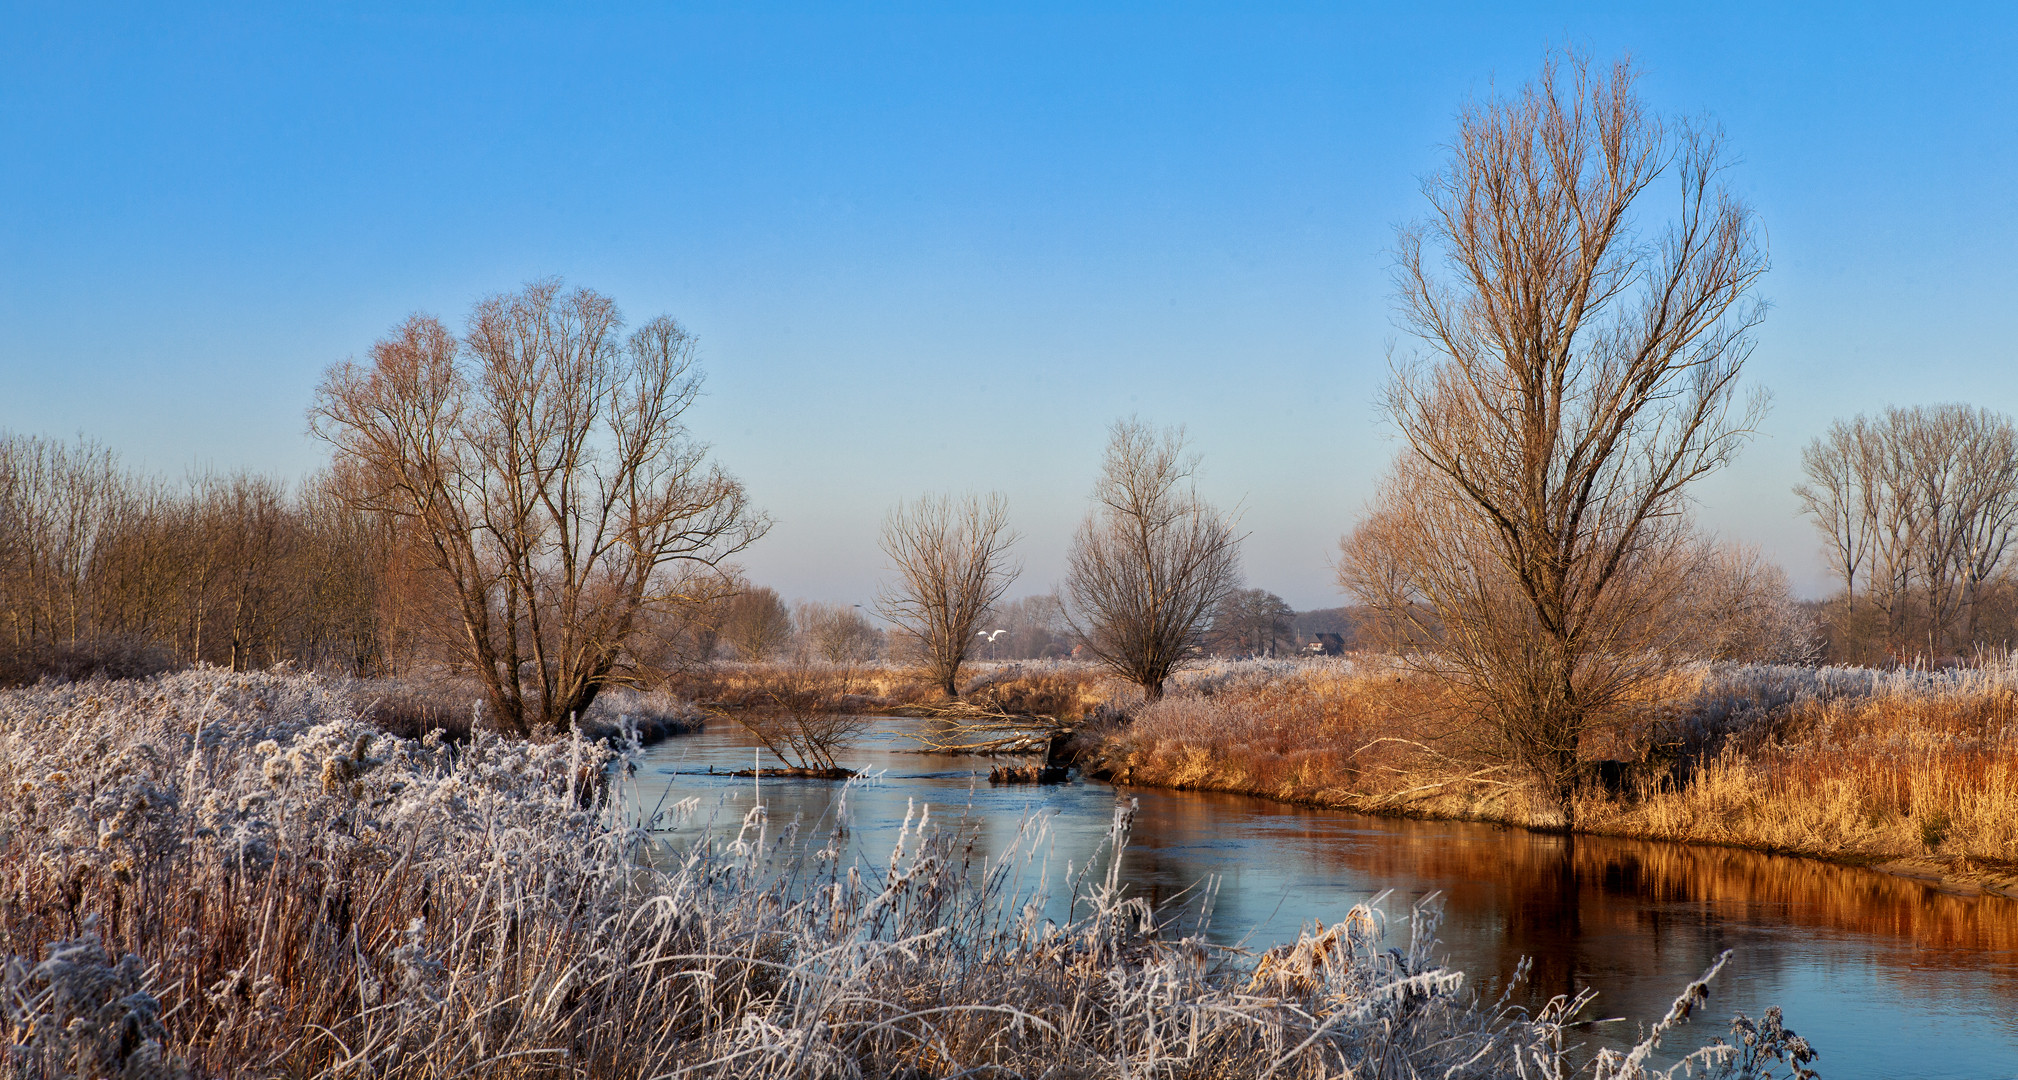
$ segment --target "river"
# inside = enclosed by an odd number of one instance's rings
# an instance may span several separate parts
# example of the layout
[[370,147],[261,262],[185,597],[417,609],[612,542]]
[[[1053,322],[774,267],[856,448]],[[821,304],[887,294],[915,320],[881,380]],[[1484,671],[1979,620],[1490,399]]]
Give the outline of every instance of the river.
[[[989,785],[990,758],[911,752],[910,720],[888,719],[841,756],[844,763],[880,776],[848,786],[845,811],[854,858],[885,867],[907,810],[928,805],[935,825],[975,829],[979,855],[1006,851],[1032,816],[1049,827],[1045,855],[1054,879],[1095,859],[1119,797],[1140,802],[1120,877],[1141,896],[1175,901],[1196,925],[1199,896],[1211,894],[1210,939],[1260,949],[1292,939],[1312,919],[1334,922],[1357,904],[1381,895],[1396,931],[1416,900],[1435,893],[1443,902],[1442,938],[1451,966],[1466,971],[1474,986],[1496,995],[1524,955],[1534,966],[1517,999],[1533,1002],[1588,986],[1600,995],[1589,1015],[1650,1022],[1725,948],[1735,957],[1712,987],[1709,1011],[1672,1043],[1705,1043],[1735,1010],[1754,1016],[1777,1003],[1790,1027],[1820,1049],[1820,1075],[1831,1078],[2018,1078],[2018,900],[1954,895],[1880,872],[1739,850],[1591,837],[1566,838],[1483,824],[1410,821],[1295,807],[1253,797],[1111,786],[1082,780],[1042,787]],[[704,731],[650,747],[634,779],[645,806],[698,797],[700,810],[666,837],[677,845],[707,828],[732,831],[759,797],[773,826],[800,820],[810,841],[824,843],[843,786],[833,781],[735,778],[720,773],[755,763],[754,744],[736,724],[716,720]],[[1630,1043],[1632,1023],[1595,1026],[1596,1043]]]

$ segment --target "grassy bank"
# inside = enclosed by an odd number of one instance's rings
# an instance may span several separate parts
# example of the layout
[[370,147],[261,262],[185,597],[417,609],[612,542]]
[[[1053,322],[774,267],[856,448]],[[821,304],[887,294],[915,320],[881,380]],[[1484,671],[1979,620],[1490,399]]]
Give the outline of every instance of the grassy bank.
[[[794,664],[778,662],[719,662],[672,675],[663,692],[716,709],[763,709],[783,700],[813,695],[838,712],[887,713],[946,702],[944,691],[914,665],[886,662],[845,664],[816,662]],[[1128,695],[1125,686],[1092,664],[1063,661],[1009,661],[1005,662],[971,662],[962,668],[962,699],[1016,713],[1032,713],[1071,719],[1080,719],[1102,703]]]
[[[334,679],[327,685],[356,704],[360,718],[379,730],[406,739],[422,739],[431,734],[453,744],[467,743],[475,732],[498,733],[497,725],[489,721],[482,692],[473,681],[438,675],[433,677],[401,679]],[[602,692],[585,716],[575,717],[575,728],[588,740],[617,744],[631,737],[647,744],[700,730],[707,718],[691,701],[662,690],[647,693],[619,686]]]
[[[1082,919],[1059,926],[1010,894],[1017,862],[971,867],[964,837],[916,822],[886,865],[837,865],[828,851],[795,865],[756,812],[733,843],[665,851],[625,798],[623,754],[584,740],[513,744],[477,730],[466,743],[395,738],[366,721],[350,686],[307,677],[197,670],[140,681],[39,686],[0,694],[0,953],[8,1076],[1024,1077],[1505,1076],[1520,1070],[1616,1077],[1648,1075],[1636,1061],[1579,1054],[1575,1001],[1532,1015],[1475,1000],[1434,955],[1431,913],[1416,913],[1389,950],[1381,912],[1361,908],[1258,960],[1156,933],[1157,914],[1095,872],[1080,884]],[[1778,1036],[1705,1052],[1712,1076],[1742,1071],[1763,1045],[1790,1051],[1799,1045]],[[1125,842],[1125,812],[1110,840]]]
[[[1865,863],[2018,894],[2018,666],[1928,672],[1696,664],[1668,680],[1590,746],[1586,755],[1607,760],[1608,787],[1594,783],[1576,809],[1580,830],[1632,837],[1715,843]],[[1134,708],[1131,723],[1093,734],[1084,764],[1122,783],[1234,792],[1367,812],[1483,820],[1536,828],[1561,828],[1562,812],[1496,759],[1463,717],[1454,715],[1436,685],[1379,659],[1228,663],[1189,673],[1163,702]]]

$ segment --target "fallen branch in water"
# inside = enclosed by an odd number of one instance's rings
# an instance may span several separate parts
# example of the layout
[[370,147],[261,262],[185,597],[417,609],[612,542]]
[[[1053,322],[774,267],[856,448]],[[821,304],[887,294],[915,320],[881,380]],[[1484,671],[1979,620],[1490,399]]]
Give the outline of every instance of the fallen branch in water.
[[928,751],[944,753],[987,754],[1029,753],[1047,750],[1058,737],[1073,734],[1075,724],[1051,715],[1008,712],[992,705],[982,705],[969,702],[955,702],[942,705],[922,705],[893,710],[894,714],[936,721],[937,725],[911,734]]

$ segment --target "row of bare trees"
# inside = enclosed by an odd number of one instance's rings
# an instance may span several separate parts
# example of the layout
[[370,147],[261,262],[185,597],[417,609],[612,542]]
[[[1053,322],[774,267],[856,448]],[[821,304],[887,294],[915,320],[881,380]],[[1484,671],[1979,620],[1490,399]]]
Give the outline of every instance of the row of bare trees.
[[1981,646],[2009,644],[2014,631],[2011,553],[2018,536],[2018,431],[2010,418],[1980,407],[1948,405],[1889,409],[1878,415],[1837,421],[1803,452],[1806,480],[1795,491],[1826,539],[1826,553],[1843,586],[1830,611],[1832,644],[1840,656],[1867,661],[1920,656],[1932,659]]
[[[375,675],[483,671],[466,617],[466,586],[455,576],[489,532],[474,527],[437,538],[429,521],[388,504],[384,481],[367,482],[373,469],[419,471],[416,461],[373,463],[355,451],[339,456],[339,467],[292,490],[264,476],[200,474],[179,485],[130,474],[96,444],[8,436],[0,442],[0,613],[9,668],[19,678],[41,672],[131,672],[200,661],[244,669],[287,660],[319,668]],[[925,499],[891,518],[909,545],[896,550],[918,571],[885,596],[884,610],[904,628],[887,636],[856,605],[786,602],[724,566],[709,567],[716,576],[670,602],[644,604],[603,682],[730,657],[758,660],[787,655],[844,663],[889,658],[924,660],[940,683],[957,682],[958,663],[982,650],[999,657],[1064,656],[1082,640],[1056,593],[1000,602],[1011,575],[1001,559],[1010,537],[1001,500]],[[551,594],[517,594],[501,580],[514,569],[500,558],[476,585],[490,590],[481,613],[502,623],[515,602],[526,608],[518,630],[528,640],[545,619],[588,636],[611,614],[602,595],[570,612],[565,580],[540,582]],[[348,371],[345,378],[390,381],[417,337],[411,324],[380,350],[373,372]],[[535,702],[551,691],[537,679],[537,641],[527,640],[524,682]],[[1172,651],[1181,655],[1196,645],[1195,625],[1181,625]],[[1226,631],[1229,603],[1221,603],[1210,621],[1217,634]],[[1200,604],[1212,599],[1186,578],[1177,585]],[[1081,625],[1105,626],[1109,617],[1090,611]],[[1167,577],[1173,568],[1151,562],[1145,573]]]
[[242,669],[286,659],[351,670],[377,670],[396,646],[397,621],[382,618],[395,581],[397,536],[345,503],[336,477],[324,474],[294,490],[259,474],[198,474],[180,485],[133,475],[96,443],[0,436],[0,646],[13,679],[43,671],[123,673],[200,661]]

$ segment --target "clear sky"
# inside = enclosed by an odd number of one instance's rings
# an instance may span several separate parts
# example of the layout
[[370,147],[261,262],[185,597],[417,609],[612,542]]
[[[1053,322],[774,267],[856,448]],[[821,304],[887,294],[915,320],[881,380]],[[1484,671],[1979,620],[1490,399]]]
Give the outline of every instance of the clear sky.
[[1771,235],[1770,313],[1748,376],[1775,394],[1774,412],[1737,467],[1701,488],[1701,520],[1727,537],[1763,546],[1809,593],[1823,588],[1814,536],[1790,497],[1801,447],[1833,418],[1896,404],[1962,401],[2018,412],[2018,60],[2014,5],[1767,4],[1021,5],[284,5],[177,9],[0,4],[0,429],[101,438],[137,467],[177,476],[196,463],[300,477],[325,459],[303,417],[318,375],[418,309],[459,322],[474,297],[553,273],[613,295],[635,321],[669,312],[699,336],[710,383],[693,423],[779,524],[746,564],[787,597],[866,602],[882,569],[874,534],[889,504],[926,490],[1003,490],[1024,536],[1022,594],[1056,582],[1110,422],[1123,414],[1189,426],[1212,498],[1242,508],[1248,580],[1306,608],[1339,603],[1328,563],[1395,450],[1373,407],[1393,341],[1386,252],[1466,97],[1526,81],[1552,44],[1638,58],[1655,107],[1719,121],[1741,163],[1731,178]]

